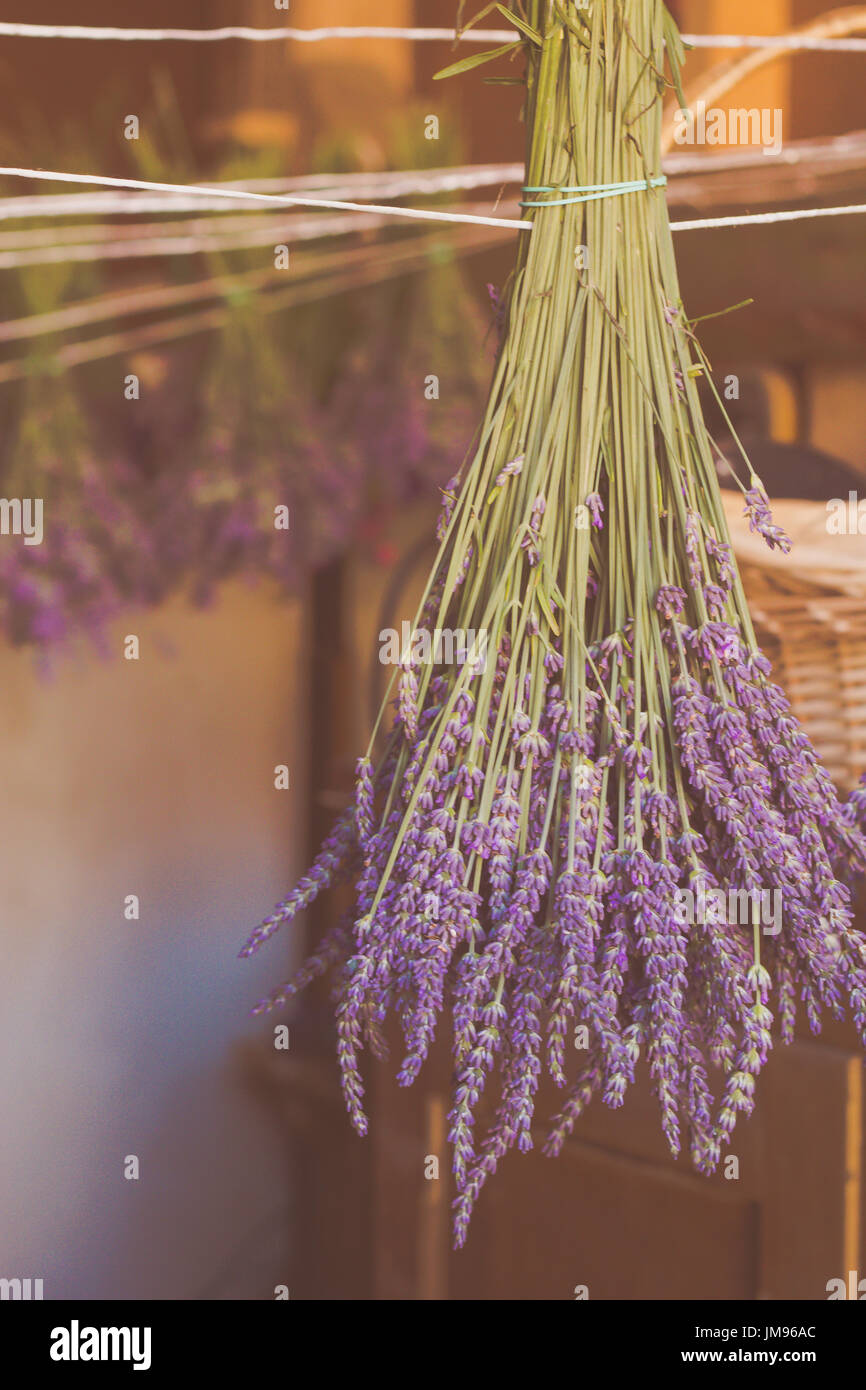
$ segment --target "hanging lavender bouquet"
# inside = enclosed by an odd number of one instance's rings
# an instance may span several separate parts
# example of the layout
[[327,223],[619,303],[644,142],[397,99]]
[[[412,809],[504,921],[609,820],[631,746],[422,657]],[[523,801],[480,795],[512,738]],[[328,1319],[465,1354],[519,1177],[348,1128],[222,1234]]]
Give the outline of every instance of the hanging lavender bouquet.
[[[866,839],[833,787],[758,649],[732,552],[695,379],[708,369],[681,304],[660,168],[660,127],[666,60],[678,86],[681,41],[660,0],[595,0],[590,8],[532,0],[513,14],[527,68],[527,232],[522,234],[503,338],[476,452],[447,496],[439,525],[440,547],[399,673],[394,723],[359,762],[354,800],[298,886],[251,935],[241,954],[250,955],[335,881],[353,881],[355,913],[331,929],[298,976],[257,1006],[267,1010],[328,969],[334,974],[341,1083],[354,1127],[366,1133],[360,1058],[366,1045],[379,1054],[382,1024],[393,1014],[404,1036],[399,1082],[415,1081],[440,1024],[451,1033],[455,1076],[450,1117],[457,1244],[462,1244],[477,1195],[508,1149],[533,1147],[536,1092],[545,1067],[563,1096],[543,1147],[554,1156],[593,1097],[618,1108],[641,1067],[650,1075],[671,1153],[685,1145],[698,1171],[713,1171],[740,1115],[749,1115],[774,1033],[789,1043],[800,1004],[813,1030],[849,1009],[866,1041],[866,939],[853,925],[849,878],[866,867]],[[422,634],[432,628],[477,635],[463,659],[444,669],[424,662]],[[761,484],[743,460],[745,506],[753,529],[784,550]]]
[[204,398],[206,422],[187,481],[190,531],[186,550],[198,601],[208,602],[219,582],[234,574],[271,578],[289,593],[295,591],[305,572],[326,562],[344,543],[361,508],[360,466],[354,452],[339,448],[302,375],[299,361],[286,365],[254,301],[234,304],[216,347]]
[[[431,482],[440,488],[463,459],[484,404],[488,387],[492,340],[488,314],[474,295],[452,244],[446,238],[430,243],[423,266],[392,282],[368,289],[358,301],[359,334],[338,375],[327,405],[338,434],[351,438],[363,464],[366,507],[381,526],[389,512],[430,491]],[[423,136],[426,106],[419,105],[402,112],[386,143],[387,163],[395,169],[425,169],[434,157],[438,167],[465,163],[463,142],[450,123],[442,138],[432,142]],[[340,322],[328,327],[345,334],[347,313],[345,303],[339,305]]]
[[353,352],[329,401],[336,429],[352,435],[362,463],[367,504],[377,508],[399,506],[428,490],[431,482],[442,486],[463,458],[485,398],[490,359],[485,349],[486,317],[472,295],[450,248],[445,245],[432,248],[427,266],[392,287],[378,287],[371,293],[363,343]]
[[4,493],[7,498],[23,499],[39,518],[38,532],[6,538],[0,551],[0,627],[11,645],[34,645],[44,666],[54,651],[70,646],[84,634],[100,651],[108,651],[108,626],[126,607],[154,602],[160,591],[160,573],[151,532],[143,520],[143,483],[135,468],[115,451],[100,453],[85,417],[65,380],[37,373],[23,384],[18,425],[9,439],[4,460]]

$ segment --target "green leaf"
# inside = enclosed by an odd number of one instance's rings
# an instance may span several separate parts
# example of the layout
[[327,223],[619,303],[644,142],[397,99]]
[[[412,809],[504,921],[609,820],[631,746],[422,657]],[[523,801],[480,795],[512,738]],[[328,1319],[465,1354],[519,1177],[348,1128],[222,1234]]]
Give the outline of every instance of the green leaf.
[[461,16],[465,4],[465,0],[460,0],[455,31],[458,37],[475,25],[493,11],[497,7],[496,0],[492,0],[480,10],[463,23]]
[[560,636],[560,629],[554,616],[547,597],[540,585],[536,590],[536,596],[548,623],[548,624],[555,636]]
[[473,54],[445,68],[434,74],[434,80],[439,80],[462,73],[516,50],[522,46],[520,40],[493,50],[487,50],[479,54]]
[[542,36],[515,12],[501,3],[496,3],[495,8],[502,14],[533,43],[540,47],[542,46]]
[[755,302],[753,298],[748,298],[724,309],[699,316],[693,319],[689,320],[690,327],[694,327],[696,324],[726,315],[740,309],[751,305]]
[[682,110],[688,110],[688,105],[684,93],[682,83],[681,70],[686,57],[686,51],[677,25],[667,6],[663,4],[663,27],[664,41],[667,52],[675,90]]

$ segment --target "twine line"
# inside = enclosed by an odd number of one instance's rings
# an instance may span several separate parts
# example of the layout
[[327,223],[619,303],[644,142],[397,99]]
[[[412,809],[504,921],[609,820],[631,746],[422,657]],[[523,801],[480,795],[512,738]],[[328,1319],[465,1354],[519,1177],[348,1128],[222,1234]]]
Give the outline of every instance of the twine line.
[[572,194],[576,196],[552,200],[521,200],[520,207],[557,207],[588,202],[629,193],[665,186],[668,178],[663,175],[649,180],[635,180],[584,186],[523,186],[523,192],[542,193],[559,192]]
[[[37,180],[162,192],[193,193],[230,199],[259,201],[274,205],[293,205],[368,213],[446,223],[469,224],[526,231],[533,227],[534,221],[525,218],[519,220],[467,214],[439,212],[365,203],[357,203],[307,198],[298,196],[255,193],[246,190],[175,184],[53,171],[0,167],[0,177],[30,178]],[[672,232],[704,228],[734,227],[866,213],[866,204],[827,208],[812,208],[670,223]],[[609,196],[605,192],[588,195],[592,197]],[[644,181],[637,188],[647,186]]]
[[[503,44],[522,40],[523,36],[517,29],[492,30],[471,28],[458,33],[454,28],[422,28],[387,26],[336,26],[308,29],[285,27],[226,26],[212,29],[154,28],[37,24],[1,22],[0,37],[149,42],[169,41],[214,42],[233,40],[264,42],[289,40],[301,43],[351,39],[397,40]],[[683,42],[693,48],[722,49],[755,48],[759,49],[776,48],[832,52],[866,52],[866,39],[853,37],[829,38],[775,35],[700,35],[683,33]]]

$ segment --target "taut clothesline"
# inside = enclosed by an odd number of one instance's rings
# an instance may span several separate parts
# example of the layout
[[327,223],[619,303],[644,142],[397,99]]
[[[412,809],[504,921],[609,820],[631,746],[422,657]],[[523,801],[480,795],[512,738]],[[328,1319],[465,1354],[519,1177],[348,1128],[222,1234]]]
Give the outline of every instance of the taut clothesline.
[[[35,218],[180,213],[226,212],[233,217],[245,212],[242,203],[226,209],[218,194],[221,187],[268,193],[319,193],[336,198],[402,198],[419,194],[460,191],[522,183],[525,173],[524,163],[505,163],[453,166],[421,170],[406,170],[261,178],[244,181],[217,181],[207,195],[183,194],[158,195],[130,190],[84,193],[19,195],[0,199],[0,222]],[[783,146],[778,155],[751,149],[697,156],[672,150],[663,156],[662,169],[670,176],[717,174],[752,167],[797,166],[809,160],[822,161],[852,153],[866,160],[866,132],[856,131],[827,140],[801,141]]]
[[453,213],[329,199],[319,199],[296,195],[255,193],[247,189],[176,184],[165,182],[118,178],[106,176],[72,174],[68,172],[25,169],[12,167],[0,167],[0,177],[32,178],[39,181],[72,183],[115,188],[127,188],[159,192],[191,193],[232,200],[262,202],[277,206],[295,206],[396,216],[409,219],[525,229],[532,225],[521,220],[495,218],[470,214]]
[[[248,26],[227,26],[211,29],[160,28],[152,29],[104,26],[56,25],[1,22],[0,37],[11,37],[114,41],[156,42],[162,41],[215,42],[238,40],[258,42],[285,41],[308,43],[342,39],[360,39],[484,43],[505,43],[519,41],[523,36],[515,29],[492,30],[468,29],[458,33],[454,29],[375,26],[335,26],[311,29],[285,27],[263,28]],[[866,52],[866,38],[844,37],[838,39],[768,35],[704,35],[682,34],[683,42],[692,47],[726,49],[755,48],[795,48],[810,51],[841,52]]]
[[[500,218],[470,214],[451,213],[374,204],[310,198],[296,195],[277,195],[251,192],[247,190],[176,184],[162,182],[9,167],[0,167],[0,176],[160,192],[195,193],[233,200],[249,200],[284,206],[298,206],[388,215],[416,220],[530,230],[534,224],[533,220]],[[675,222],[670,224],[673,232],[720,227],[735,227],[866,213],[866,204],[826,208],[802,209]]]

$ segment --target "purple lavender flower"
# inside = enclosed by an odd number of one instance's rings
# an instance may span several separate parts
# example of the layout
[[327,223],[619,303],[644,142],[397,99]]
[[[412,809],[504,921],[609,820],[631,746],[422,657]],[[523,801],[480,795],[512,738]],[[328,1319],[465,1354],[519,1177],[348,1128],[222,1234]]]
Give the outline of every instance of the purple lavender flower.
[[505,465],[496,478],[496,486],[503,487],[511,477],[518,476],[522,470],[525,456],[521,455],[516,458]]
[[748,517],[750,530],[759,534],[764,538],[770,549],[778,548],[783,553],[789,553],[793,545],[783,529],[774,525],[767,495],[761,486],[756,483],[745,494],[746,507],[743,514]]
[[603,518],[604,510],[604,503],[599,493],[592,493],[587,496],[585,500],[585,505],[590,515],[593,526],[598,529],[602,529],[604,524]]
[[662,585],[657,592],[655,602],[656,609],[664,618],[669,620],[682,614],[685,608],[686,598],[685,590],[673,585]]
[[535,498],[526,532],[521,541],[522,548],[526,551],[529,567],[535,567],[540,561],[540,532],[546,505],[544,495],[540,495]]

